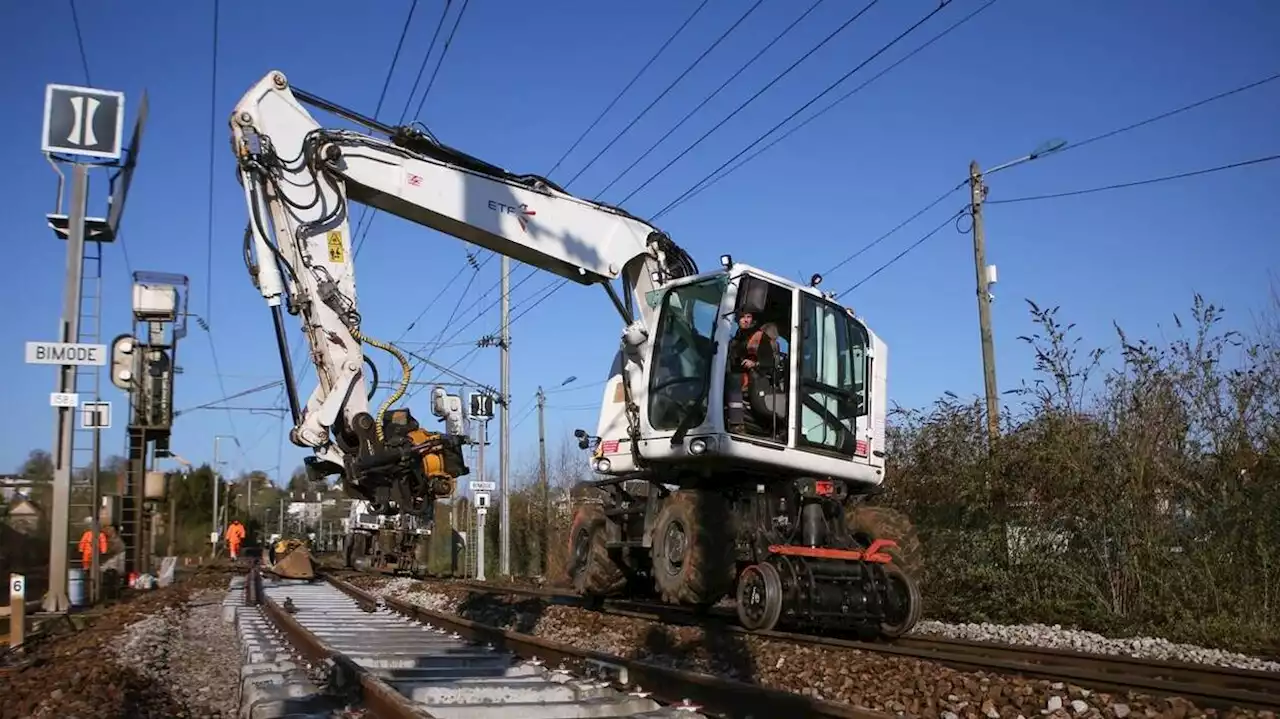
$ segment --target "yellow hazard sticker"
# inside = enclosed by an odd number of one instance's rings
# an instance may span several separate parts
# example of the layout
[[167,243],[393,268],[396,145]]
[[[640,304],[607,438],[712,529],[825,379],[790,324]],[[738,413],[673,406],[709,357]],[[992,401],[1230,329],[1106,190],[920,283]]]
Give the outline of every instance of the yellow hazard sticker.
[[329,261],[335,263],[340,263],[344,262],[344,251],[342,237],[341,233],[337,231],[328,232],[327,239],[327,244]]

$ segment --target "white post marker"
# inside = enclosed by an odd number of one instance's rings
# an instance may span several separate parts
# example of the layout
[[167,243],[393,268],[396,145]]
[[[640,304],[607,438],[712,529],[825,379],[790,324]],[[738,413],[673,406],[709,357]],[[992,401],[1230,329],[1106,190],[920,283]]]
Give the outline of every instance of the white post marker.
[[10,636],[9,643],[10,647],[18,647],[22,645],[25,639],[25,575],[15,573],[9,575],[10,595]]
[[79,397],[78,393],[54,392],[50,394],[50,406],[57,408],[69,408],[73,409],[79,404]]

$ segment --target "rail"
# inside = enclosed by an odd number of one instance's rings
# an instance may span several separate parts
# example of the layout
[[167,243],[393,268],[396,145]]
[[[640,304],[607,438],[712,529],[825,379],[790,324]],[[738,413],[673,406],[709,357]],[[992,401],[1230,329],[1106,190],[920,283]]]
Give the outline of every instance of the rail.
[[892,643],[859,641],[779,631],[751,632],[734,624],[730,614],[716,612],[702,616],[687,608],[633,601],[594,603],[566,591],[463,580],[454,584],[477,592],[535,597],[604,613],[664,623],[692,626],[714,621],[723,624],[724,631],[799,644],[875,652],[935,662],[962,671],[987,671],[1068,682],[1102,691],[1134,691],[1160,696],[1186,698],[1206,707],[1274,710],[1280,706],[1280,672],[1255,671],[1214,665],[1136,658],[1020,645],[915,636],[901,638]]

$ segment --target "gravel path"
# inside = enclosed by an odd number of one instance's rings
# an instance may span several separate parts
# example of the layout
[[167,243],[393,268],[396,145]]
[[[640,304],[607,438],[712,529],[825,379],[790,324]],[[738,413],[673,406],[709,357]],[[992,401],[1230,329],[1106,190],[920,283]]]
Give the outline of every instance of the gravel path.
[[[0,669],[0,719],[189,719],[235,715],[215,713],[225,709],[225,699],[234,702],[239,654],[198,654],[207,645],[212,653],[220,652],[217,633],[226,627],[217,619],[219,607],[186,606],[194,597],[199,605],[205,592],[224,594],[229,577],[225,570],[203,570],[173,586],[132,596],[129,600],[95,610],[83,630],[35,642],[20,666]],[[158,679],[161,656],[177,674],[198,675],[218,693],[217,702],[192,702],[168,680]],[[218,682],[230,658],[231,691]]]
[[1166,700],[1134,694],[1109,694],[1060,683],[982,672],[963,672],[930,662],[855,650],[802,645],[693,627],[667,626],[519,597],[472,594],[462,587],[362,576],[347,578],[366,589],[432,609],[593,650],[679,668],[732,677],[752,683],[906,716],[990,719],[1024,717],[1084,718],[1103,717],[1270,717],[1266,712],[1202,710],[1181,699]]

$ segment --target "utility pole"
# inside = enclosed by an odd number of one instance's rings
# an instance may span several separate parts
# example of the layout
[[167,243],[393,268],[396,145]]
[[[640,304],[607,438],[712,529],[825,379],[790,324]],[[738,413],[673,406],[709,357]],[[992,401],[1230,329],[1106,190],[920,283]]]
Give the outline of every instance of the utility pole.
[[[48,589],[42,603],[45,612],[66,612],[70,607],[68,592],[68,560],[70,495],[72,476],[74,426],[77,408],[63,406],[56,409],[52,521],[50,543],[50,572]],[[72,174],[71,201],[67,238],[67,258],[63,313],[60,342],[73,343],[78,341],[86,217],[89,189],[88,164],[75,163]],[[76,366],[63,364],[59,370],[58,393],[76,394]],[[94,534],[93,545],[97,546],[98,538]]]
[[[474,535],[474,544],[476,555],[476,580],[485,582],[485,545],[484,538],[485,534],[484,517],[477,512]],[[477,473],[482,482],[485,478],[485,447],[487,443],[487,417],[479,423],[478,433],[479,444],[477,454]],[[474,505],[471,511],[476,512]]]
[[539,475],[543,496],[543,513],[541,533],[542,571],[544,578],[549,572],[549,551],[551,506],[547,466],[544,412],[546,396],[543,388],[539,385],[536,396],[537,404],[539,447]]
[[999,410],[992,323],[990,310],[992,296],[990,292],[992,270],[987,267],[985,256],[985,237],[982,211],[986,190],[977,160],[970,162],[969,177],[976,285],[985,388],[989,446],[993,446],[999,435]]
[[510,576],[509,457],[510,453],[510,340],[509,324],[510,304],[510,260],[505,254],[502,258],[501,301],[501,387],[502,403],[500,462],[500,572],[502,576]]

